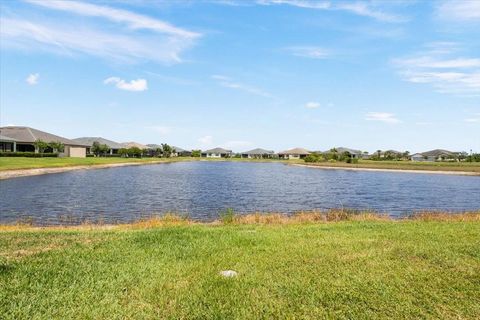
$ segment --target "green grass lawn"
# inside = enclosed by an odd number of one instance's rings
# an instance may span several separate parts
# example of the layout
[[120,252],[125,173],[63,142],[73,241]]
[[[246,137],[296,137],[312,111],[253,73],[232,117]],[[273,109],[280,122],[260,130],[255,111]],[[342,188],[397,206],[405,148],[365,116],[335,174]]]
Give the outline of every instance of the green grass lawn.
[[[480,319],[480,222],[372,221],[350,221],[333,223],[311,223],[279,225],[181,225],[147,229],[39,230],[0,231],[0,319],[223,319],[312,319],[331,318],[354,319],[432,318],[443,319]],[[222,278],[218,273],[229,268],[238,272],[237,278]]]
[[309,163],[305,163],[317,166],[328,166],[341,167],[360,168],[384,169],[417,170],[446,171],[454,171],[473,172],[480,173],[480,162],[423,162],[401,161],[383,161],[361,160],[355,164],[351,164],[343,162],[331,162]]
[[155,158],[123,158],[119,157],[103,158],[98,157],[76,158],[72,158],[68,157],[64,158],[38,158],[16,157],[0,157],[0,171],[5,170],[21,169],[40,168],[68,167],[73,166],[85,166],[119,163],[143,163],[156,162],[177,161],[190,159],[192,158],[173,158],[169,159]]

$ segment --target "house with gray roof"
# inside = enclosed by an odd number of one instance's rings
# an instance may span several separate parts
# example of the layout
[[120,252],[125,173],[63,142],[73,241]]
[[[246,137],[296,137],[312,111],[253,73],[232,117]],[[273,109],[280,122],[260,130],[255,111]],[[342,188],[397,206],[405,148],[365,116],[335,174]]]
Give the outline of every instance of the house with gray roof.
[[244,158],[262,159],[263,158],[271,158],[275,156],[275,152],[272,150],[268,150],[260,148],[257,148],[252,150],[246,151],[241,153],[241,157]]
[[409,158],[413,161],[428,161],[432,162],[436,161],[455,160],[458,158],[459,153],[441,149],[435,149],[430,151],[414,154]]
[[[351,158],[355,159],[359,159],[363,157],[363,152],[360,150],[353,149],[344,147],[338,147],[334,149],[336,149],[338,154],[345,154],[345,153],[349,154]],[[331,151],[327,151],[325,152],[329,152]]]
[[310,154],[311,154],[311,152],[303,148],[297,148],[299,147],[287,150],[280,152],[279,153],[280,158],[290,160],[299,159],[303,159]]
[[88,146],[86,150],[87,154],[92,154],[92,149],[91,151],[94,142],[97,142],[102,145],[107,145],[110,150],[109,149],[109,154],[111,155],[118,154],[118,150],[124,147],[120,144],[120,143],[100,137],[81,137],[79,138],[72,139],[72,140],[85,145]]
[[202,151],[201,155],[202,157],[213,158],[228,158],[232,157],[233,153],[232,150],[228,150],[223,148],[218,148],[220,147],[211,149],[203,151]]
[[[170,156],[176,157],[178,156],[183,157],[187,157],[191,156],[192,152],[179,147],[173,146],[172,145],[172,149],[176,151]],[[154,153],[156,149],[162,149],[162,145],[156,144],[147,144],[147,147],[153,151],[150,153]]]
[[[39,152],[39,150],[35,148],[35,142],[39,140],[49,143],[54,142],[58,142],[64,144],[64,151],[59,156],[74,157],[86,157],[86,145],[69,139],[29,127],[19,126],[8,126],[6,127],[0,127],[0,135],[15,140],[15,150],[18,152]],[[44,152],[53,152],[52,148],[48,147]]]
[[0,152],[16,152],[16,144],[17,140],[0,134]]

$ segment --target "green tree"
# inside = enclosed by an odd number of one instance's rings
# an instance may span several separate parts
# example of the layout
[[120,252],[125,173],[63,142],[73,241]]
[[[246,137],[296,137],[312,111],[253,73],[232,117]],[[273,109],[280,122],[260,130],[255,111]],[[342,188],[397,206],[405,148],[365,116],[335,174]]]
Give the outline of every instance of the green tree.
[[96,156],[105,155],[109,152],[110,148],[105,144],[101,144],[97,141],[94,141],[92,145],[91,150]]
[[128,157],[129,155],[129,150],[126,148],[122,148],[118,150],[118,154],[122,157]]
[[49,143],[50,147],[54,150],[52,151],[56,153],[60,153],[64,152],[65,147],[64,144],[58,141],[54,141]]
[[35,148],[36,152],[41,153],[43,153],[49,146],[50,145],[46,142],[40,139],[37,139],[33,144]]
[[134,157],[141,157],[143,153],[143,150],[137,147],[132,147],[128,149],[128,155]]
[[192,150],[191,156],[194,157],[201,157],[201,150]]
[[163,156],[167,158],[170,158],[172,154],[173,153],[175,152],[174,148],[173,148],[169,145],[165,143],[162,143],[161,146],[162,146]]

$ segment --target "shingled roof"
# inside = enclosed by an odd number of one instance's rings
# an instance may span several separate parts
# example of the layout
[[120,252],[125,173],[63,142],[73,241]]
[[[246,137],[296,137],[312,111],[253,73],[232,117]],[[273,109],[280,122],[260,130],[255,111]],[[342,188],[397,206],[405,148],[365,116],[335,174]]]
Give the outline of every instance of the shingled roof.
[[296,155],[309,155],[310,153],[309,151],[303,148],[295,148],[287,150],[278,153],[281,155],[285,154]]
[[274,151],[270,150],[268,150],[260,148],[258,148],[248,151],[242,152],[242,154],[253,155],[259,155],[270,154],[274,154]]
[[214,148],[212,149],[203,151],[202,153],[215,153],[219,154],[232,153],[232,150],[229,150],[221,148]]
[[38,140],[41,140],[47,142],[60,142],[66,145],[77,146],[88,146],[78,142],[59,136],[52,134],[36,129],[28,127],[14,126],[9,126],[7,127],[0,127],[0,133],[5,136],[15,139],[19,143],[33,143]]
[[81,137],[79,138],[72,139],[72,140],[85,145],[92,146],[94,142],[98,142],[98,143],[107,145],[109,148],[114,149],[119,149],[124,147],[119,143],[100,137]]
[[124,148],[129,148],[136,147],[140,149],[148,149],[149,147],[140,143],[136,142],[123,142],[122,144],[121,142],[121,147]]

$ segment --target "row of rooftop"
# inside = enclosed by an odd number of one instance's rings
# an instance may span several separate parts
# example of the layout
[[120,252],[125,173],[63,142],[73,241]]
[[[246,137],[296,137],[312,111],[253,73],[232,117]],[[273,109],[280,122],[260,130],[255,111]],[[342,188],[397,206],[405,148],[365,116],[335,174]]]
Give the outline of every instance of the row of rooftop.
[[[40,140],[47,142],[59,142],[64,145],[64,149],[61,155],[69,157],[85,157],[89,154],[92,154],[92,147],[95,141],[108,147],[110,155],[118,154],[121,149],[135,148],[153,150],[161,147],[161,145],[155,144],[143,144],[135,142],[128,142],[120,143],[100,137],[81,137],[73,139],[69,139],[33,128],[22,126],[8,126],[6,127],[0,127],[0,152],[40,152],[35,146],[35,142]],[[302,159],[313,153],[321,154],[334,152],[338,154],[348,154],[350,158],[365,159],[373,157],[383,158],[381,157],[394,156],[400,158],[407,158],[414,161],[434,161],[454,158],[460,153],[438,149],[416,154],[410,155],[406,152],[391,150],[369,154],[360,150],[341,147],[325,151],[311,151],[304,148],[294,148],[276,153],[272,150],[268,150],[259,148],[238,153],[219,147],[201,151],[201,156],[212,158],[225,158],[232,157],[236,155],[247,158],[272,158],[277,157],[285,159]],[[191,156],[193,151],[173,146],[174,152],[171,156]],[[54,152],[48,149],[44,152]]]

